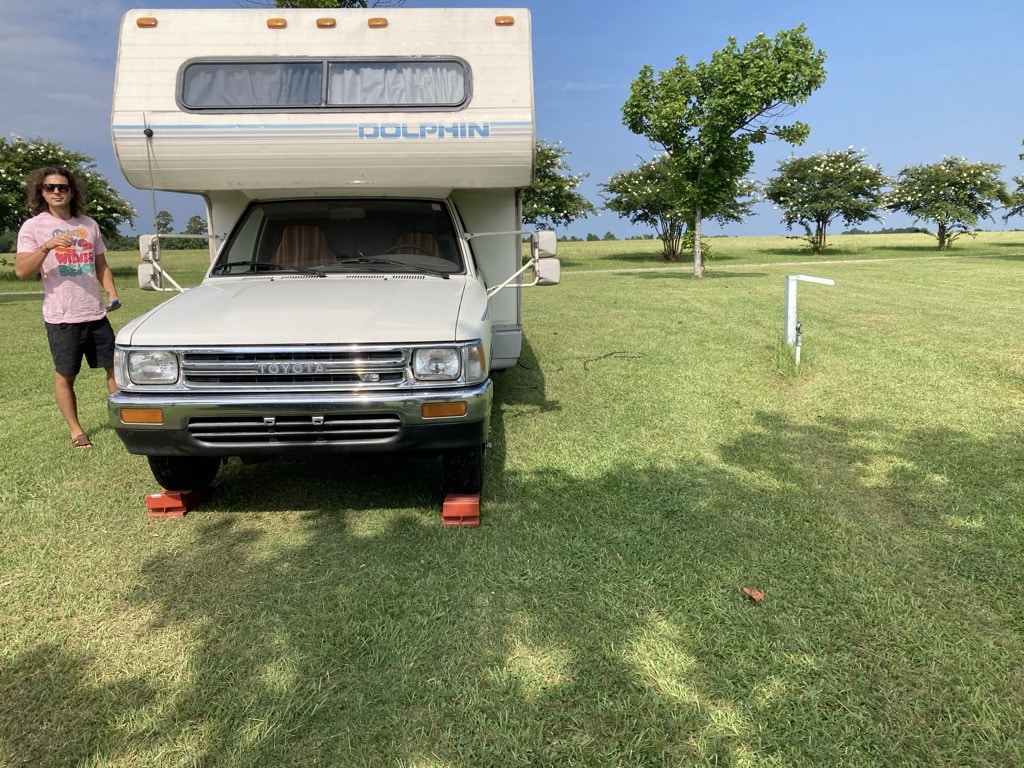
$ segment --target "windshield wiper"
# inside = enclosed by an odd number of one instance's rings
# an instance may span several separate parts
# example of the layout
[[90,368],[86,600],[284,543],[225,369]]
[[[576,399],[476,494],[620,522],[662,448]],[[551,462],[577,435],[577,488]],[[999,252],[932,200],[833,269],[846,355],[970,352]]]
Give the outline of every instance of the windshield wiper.
[[422,273],[428,274],[439,277],[446,280],[451,278],[449,273],[444,272],[419,265],[396,260],[374,257],[369,257],[361,256],[359,257],[343,259],[336,263],[344,265],[356,264],[371,265],[386,265],[399,267]]
[[224,270],[236,267],[249,267],[251,271],[258,272],[261,268],[265,269],[312,275],[318,277],[326,277],[326,273],[319,269],[294,265],[286,265],[270,262],[259,262],[240,260],[226,262],[222,264],[215,265],[212,271],[213,274],[223,274]]

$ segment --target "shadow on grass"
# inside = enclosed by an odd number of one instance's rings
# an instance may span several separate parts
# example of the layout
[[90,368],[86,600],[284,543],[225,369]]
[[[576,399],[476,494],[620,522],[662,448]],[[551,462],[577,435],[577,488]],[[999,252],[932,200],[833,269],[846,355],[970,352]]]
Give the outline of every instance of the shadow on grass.
[[42,291],[26,291],[15,293],[2,293],[2,288],[0,288],[0,304],[11,304],[18,303],[33,302],[41,305],[42,301]]
[[113,723],[123,720],[130,712],[150,706],[157,697],[149,683],[130,677],[113,681],[97,680],[89,658],[72,654],[52,643],[42,643],[0,664],[0,763],[11,768],[94,764],[94,760],[118,756],[126,747],[112,727]]
[[[723,280],[759,278],[765,277],[767,273],[759,272],[719,271],[709,267],[700,280]],[[691,268],[686,271],[676,272],[648,272],[635,274],[636,279],[648,281],[657,280],[676,280],[681,279],[689,281],[696,281]]]
[[610,263],[617,267],[623,268],[671,266],[672,263],[649,253],[638,252],[634,253],[619,253],[604,255],[596,255],[576,257],[559,254],[559,258],[563,270],[570,271],[574,269],[585,271],[598,263]]
[[[682,455],[651,464],[626,456],[600,474],[496,467],[480,530],[442,530],[435,512],[425,516],[429,472],[359,465],[332,472],[319,462],[290,465],[291,474],[252,471],[232,503],[186,517],[189,535],[144,564],[126,599],[155,613],[153,632],[169,627],[189,637],[180,679],[165,681],[156,695],[130,682],[125,692],[82,681],[82,659],[60,659],[54,648],[15,660],[0,692],[15,687],[17,705],[29,711],[49,684],[40,673],[55,655],[61,664],[56,680],[78,695],[76,716],[111,730],[95,743],[109,743],[127,705],[109,701],[118,692],[148,725],[148,742],[196,765],[420,765],[470,766],[717,764],[1013,764],[1024,677],[1020,664],[1024,611],[1014,589],[1022,577],[1018,472],[1024,457],[1020,434],[983,441],[949,430],[898,431],[885,422],[829,419],[797,423],[780,414],[761,413],[715,456]],[[552,409],[539,367],[509,370],[497,392],[499,451],[503,451],[507,416],[517,408]],[[35,753],[19,751],[8,719],[2,731],[13,764],[30,764]],[[258,509],[304,509],[281,518],[236,513],[246,503]],[[739,590],[749,584],[768,595],[764,606],[753,605]],[[85,747],[65,753],[73,759],[99,754]],[[44,722],[58,717],[51,704],[43,704]]]

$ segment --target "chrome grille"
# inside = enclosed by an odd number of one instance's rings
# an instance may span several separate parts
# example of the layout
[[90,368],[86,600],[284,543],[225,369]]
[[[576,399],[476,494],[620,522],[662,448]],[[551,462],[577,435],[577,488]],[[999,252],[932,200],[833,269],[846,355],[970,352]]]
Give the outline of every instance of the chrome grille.
[[182,377],[186,386],[195,389],[270,390],[281,389],[358,389],[399,386],[407,379],[408,353],[400,348],[362,348],[310,349],[298,348],[285,350],[242,349],[190,351],[182,354]]
[[187,430],[196,441],[210,445],[290,445],[334,445],[357,442],[388,440],[398,435],[401,428],[401,418],[396,414],[328,415],[319,416],[247,417],[209,417],[193,418],[188,421]]

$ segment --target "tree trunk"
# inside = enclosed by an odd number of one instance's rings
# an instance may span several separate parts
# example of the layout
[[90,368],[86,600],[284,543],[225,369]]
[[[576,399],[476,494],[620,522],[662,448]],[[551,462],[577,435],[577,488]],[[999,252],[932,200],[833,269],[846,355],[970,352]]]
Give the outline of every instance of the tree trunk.
[[682,224],[678,220],[668,219],[660,219],[657,228],[658,232],[658,236],[663,245],[663,259],[667,262],[675,262],[680,260],[679,253],[682,234]]
[[938,242],[938,249],[941,251],[946,251],[948,246],[947,237],[947,230],[945,224],[939,223],[937,236]]
[[699,279],[703,277],[703,258],[701,244],[701,210],[699,206],[695,210],[693,233],[694,231],[694,268],[694,278]]

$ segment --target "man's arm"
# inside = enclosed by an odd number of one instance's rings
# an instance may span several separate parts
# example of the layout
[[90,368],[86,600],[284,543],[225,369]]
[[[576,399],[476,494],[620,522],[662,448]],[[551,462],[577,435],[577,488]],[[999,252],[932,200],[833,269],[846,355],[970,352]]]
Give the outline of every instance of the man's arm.
[[20,280],[26,280],[36,275],[40,272],[43,262],[51,249],[60,244],[57,239],[61,236],[54,236],[32,251],[17,252],[15,262],[15,275]]

